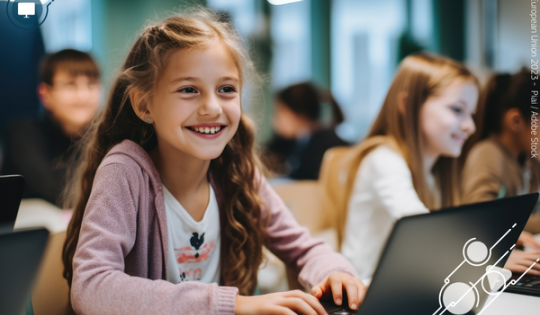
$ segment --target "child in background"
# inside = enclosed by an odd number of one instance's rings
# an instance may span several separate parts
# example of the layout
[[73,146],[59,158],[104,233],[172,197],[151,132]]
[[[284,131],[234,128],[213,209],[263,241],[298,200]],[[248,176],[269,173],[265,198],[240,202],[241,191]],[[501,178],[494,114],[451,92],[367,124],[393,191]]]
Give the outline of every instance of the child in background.
[[[507,74],[498,74],[491,77],[481,96],[476,121],[479,130],[466,145],[472,147],[467,155],[463,171],[463,196],[462,203],[472,203],[519,195],[539,191],[540,179],[540,164],[537,159],[530,156],[531,144],[531,128],[530,94],[534,87],[530,78],[530,69],[523,69],[518,73],[513,75]],[[514,250],[505,267],[515,272],[523,273],[540,256],[538,251],[525,252],[518,250]],[[531,248],[540,249],[540,245],[534,239],[532,233],[540,233],[540,217],[538,213],[533,212],[518,243]],[[531,274],[540,275],[540,269],[530,269]]]
[[[342,289],[346,290],[350,307],[356,310],[366,291],[351,265],[325,243],[312,239],[306,229],[299,226],[283,202],[262,176],[253,150],[254,135],[252,122],[242,113],[241,96],[243,84],[249,83],[252,64],[236,32],[213,12],[201,10],[192,14],[172,17],[145,29],[132,48],[112,89],[108,105],[89,137],[74,196],[74,214],[68,230],[63,255],[65,276],[71,286],[71,300],[74,310],[80,314],[295,314],[325,314],[317,298],[332,297],[337,304],[342,304]],[[257,272],[263,259],[263,244],[299,273],[299,281],[311,289],[312,296],[298,290],[251,297],[257,285]]]
[[20,174],[24,176],[26,182],[23,198],[40,198],[62,207],[61,194],[66,184],[66,178],[74,158],[75,151],[72,147],[84,131],[97,112],[101,95],[101,88],[99,82],[100,73],[97,65],[89,54],[71,49],[66,49],[45,57],[41,66],[41,83],[38,90],[40,98],[45,108],[45,113],[42,117],[18,120],[13,122],[6,128],[4,136],[4,159],[2,167],[2,174]]
[[347,178],[345,189],[347,193],[344,204],[348,208],[342,252],[353,264],[363,281],[370,281],[385,242],[396,220],[404,216],[426,213],[431,209],[458,205],[459,199],[458,189],[459,181],[456,157],[460,155],[463,143],[476,129],[471,115],[475,110],[479,91],[477,79],[465,66],[448,58],[424,54],[407,56],[401,63],[378,116],[365,140],[350,152],[354,157],[351,169],[354,175]]
[[[320,169],[324,154],[327,149],[337,146],[345,146],[349,144],[339,138],[335,131],[336,126],[344,121],[343,114],[339,106],[329,91],[318,90],[312,83],[300,83],[288,87],[276,94],[273,124],[276,135],[268,142],[264,163],[275,173],[284,175],[294,180],[318,179]],[[330,123],[325,124],[323,112],[332,112],[332,119]]]

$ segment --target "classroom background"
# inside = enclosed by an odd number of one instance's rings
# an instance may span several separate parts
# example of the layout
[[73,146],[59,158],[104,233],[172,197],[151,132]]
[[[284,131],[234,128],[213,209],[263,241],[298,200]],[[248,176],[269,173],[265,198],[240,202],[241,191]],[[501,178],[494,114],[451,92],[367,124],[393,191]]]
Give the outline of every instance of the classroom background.
[[[43,115],[44,111],[37,94],[40,62],[45,55],[69,48],[87,52],[95,58],[101,71],[102,95],[100,105],[104,105],[111,84],[138,32],[148,23],[195,6],[206,6],[218,11],[233,24],[248,46],[262,80],[249,87],[243,98],[243,110],[257,122],[257,143],[263,148],[274,136],[273,120],[276,93],[294,84],[309,82],[319,90],[330,93],[343,112],[344,120],[335,127],[336,135],[346,143],[354,144],[364,137],[380,108],[399,62],[412,52],[425,51],[445,56],[465,63],[483,83],[494,72],[517,72],[520,68],[530,66],[531,53],[530,2],[510,0],[298,0],[294,1],[272,0],[55,0],[43,25],[35,30],[22,30],[15,27],[7,19],[5,1],[0,2],[0,133],[11,121],[22,117]],[[68,212],[42,200],[30,199],[22,202],[16,228],[44,225],[53,233],[44,261],[44,271],[39,275],[33,297],[34,310],[47,309],[58,315],[67,300],[67,286],[61,275],[62,266],[59,256],[66,226],[70,216]],[[277,174],[272,183],[301,224],[307,227],[315,236],[326,240],[336,248],[336,236],[328,222],[332,221],[314,198],[304,198],[317,193],[317,180],[292,181]],[[259,277],[260,293],[266,293],[301,287],[275,257],[268,253],[268,262],[261,270]],[[330,121],[331,107],[323,104],[320,116],[321,121]]]

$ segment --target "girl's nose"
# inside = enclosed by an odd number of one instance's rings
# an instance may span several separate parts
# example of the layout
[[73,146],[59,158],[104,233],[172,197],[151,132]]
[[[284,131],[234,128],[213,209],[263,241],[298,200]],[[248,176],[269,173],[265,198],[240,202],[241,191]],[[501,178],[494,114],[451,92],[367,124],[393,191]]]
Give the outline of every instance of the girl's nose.
[[466,131],[469,135],[473,134],[475,132],[476,128],[473,118],[470,115],[463,121],[462,126],[462,130]]
[[222,112],[222,108],[220,103],[218,99],[215,95],[209,95],[206,97],[202,98],[202,103],[199,108],[199,114],[204,116],[208,115],[209,116],[217,116],[221,114]]

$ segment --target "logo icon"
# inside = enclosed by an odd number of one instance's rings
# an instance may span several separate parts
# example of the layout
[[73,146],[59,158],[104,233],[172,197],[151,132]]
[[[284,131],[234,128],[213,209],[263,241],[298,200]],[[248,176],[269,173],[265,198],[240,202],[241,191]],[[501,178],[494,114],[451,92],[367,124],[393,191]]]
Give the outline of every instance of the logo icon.
[[31,2],[21,2],[19,3],[18,4],[18,15],[25,15],[24,19],[25,18],[28,18],[28,15],[35,15],[35,3]]
[[[444,280],[444,284],[439,293],[439,307],[432,315],[441,315],[447,311],[453,314],[465,314],[471,311],[474,307],[478,307],[480,302],[480,296],[477,287],[480,283],[481,288],[489,295],[494,296],[490,303],[484,306],[479,315],[510,285],[516,284],[538,261],[538,260],[525,271],[519,279],[511,281],[507,284],[512,275],[511,271],[496,266],[514,249],[515,244],[500,257],[494,265],[488,265],[485,272],[475,283],[471,282],[467,283],[457,282],[450,284],[450,279],[463,265],[467,264],[474,267],[479,267],[485,265],[490,259],[492,254],[492,250],[508,235],[517,224],[515,224],[489,249],[483,242],[477,241],[475,237],[467,241],[463,248],[463,262]],[[486,288],[486,278],[488,286]]]
[[8,18],[13,25],[21,29],[28,30],[34,29],[40,26],[44,22],[48,15],[49,7],[54,0],[8,0],[6,6],[6,11]]

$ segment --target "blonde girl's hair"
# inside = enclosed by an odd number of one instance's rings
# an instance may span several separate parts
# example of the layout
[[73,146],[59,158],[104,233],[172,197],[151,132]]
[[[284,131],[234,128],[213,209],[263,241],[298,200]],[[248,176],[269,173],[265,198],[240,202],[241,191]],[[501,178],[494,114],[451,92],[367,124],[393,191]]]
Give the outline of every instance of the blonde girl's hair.
[[[472,82],[478,87],[477,78],[462,64],[445,57],[420,53],[406,57],[399,66],[395,77],[390,87],[381,109],[366,138],[355,147],[344,154],[337,163],[338,167],[323,178],[329,184],[323,184],[324,202],[336,208],[336,216],[334,224],[338,232],[338,244],[342,243],[348,205],[355,179],[355,175],[361,162],[366,155],[381,144],[389,145],[399,151],[405,159],[411,172],[414,187],[420,199],[428,209],[435,209],[458,205],[459,199],[460,168],[456,158],[440,157],[432,168],[440,194],[440,198],[430,190],[424,174],[423,162],[421,153],[425,145],[421,132],[419,119],[421,107],[429,97],[440,95],[444,89],[453,84],[461,82]],[[399,110],[398,99],[403,92],[407,96],[404,113]]]
[[[143,110],[155,91],[155,85],[161,77],[166,67],[167,59],[171,52],[180,49],[189,49],[200,50],[210,48],[218,42],[225,46],[233,59],[240,72],[240,80],[244,84],[256,75],[251,61],[241,39],[231,25],[220,20],[220,15],[207,9],[198,8],[195,12],[173,16],[160,23],[146,27],[133,45],[111,90],[107,105],[82,141],[82,159],[76,172],[72,187],[67,194],[68,198],[66,206],[75,209],[67,231],[67,236],[63,250],[64,276],[71,286],[73,274],[72,263],[78,241],[85,208],[91,192],[96,170],[109,150],[115,145],[128,138],[150,151],[158,144],[153,126],[142,121],[134,112],[129,95],[136,89],[141,95],[139,105]],[[261,167],[254,151],[254,125],[243,113],[237,131],[220,156],[210,162],[209,172],[220,193],[221,255],[221,284],[238,287],[241,294],[252,294],[256,286],[258,269],[263,259],[262,248],[266,243],[266,224],[268,216],[264,220],[262,202],[258,196],[255,180],[256,170]]]

